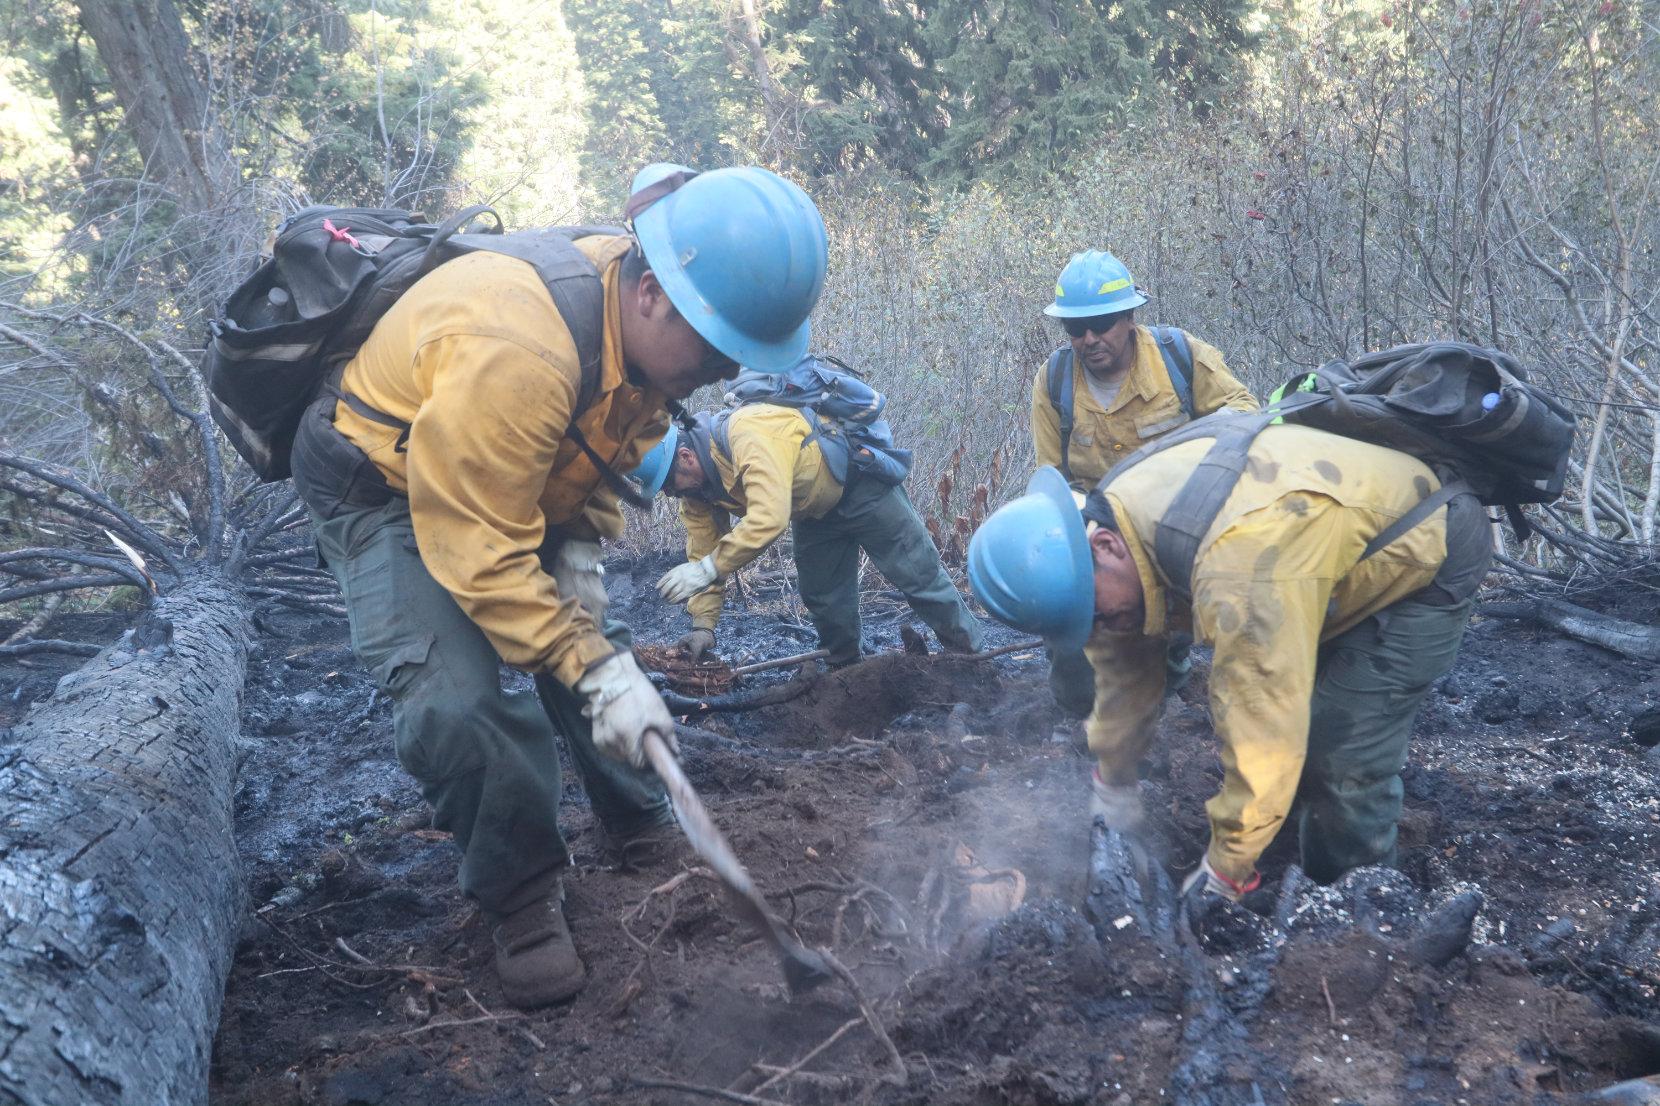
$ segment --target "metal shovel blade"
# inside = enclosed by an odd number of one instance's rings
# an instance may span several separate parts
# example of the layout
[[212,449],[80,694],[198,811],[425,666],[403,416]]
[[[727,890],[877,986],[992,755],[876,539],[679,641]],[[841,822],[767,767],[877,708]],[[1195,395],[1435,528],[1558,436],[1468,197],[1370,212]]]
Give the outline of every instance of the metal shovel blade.
[[777,953],[787,983],[793,993],[800,994],[835,977],[821,956],[800,944],[769,911],[751,877],[709,815],[663,739],[653,731],[647,732],[643,746],[649,763],[664,784],[680,826],[695,852],[707,863],[727,889],[737,914],[764,937]]

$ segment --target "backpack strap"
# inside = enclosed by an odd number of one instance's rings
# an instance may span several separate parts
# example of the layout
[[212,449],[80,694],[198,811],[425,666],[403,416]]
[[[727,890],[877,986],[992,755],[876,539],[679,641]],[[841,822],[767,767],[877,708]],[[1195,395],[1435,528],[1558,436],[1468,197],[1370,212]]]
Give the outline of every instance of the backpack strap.
[[1425,498],[1374,537],[1365,547],[1360,560],[1366,560],[1390,545],[1423,522],[1458,495],[1467,493],[1474,494],[1474,488],[1464,479],[1453,479]]
[[567,433],[592,464],[608,488],[636,508],[650,509],[650,501],[613,466],[614,459],[601,458],[576,423],[591,405],[600,387],[604,331],[604,286],[602,276],[592,262],[575,245],[576,241],[594,234],[623,232],[618,228],[586,227],[561,227],[507,235],[491,235],[476,243],[476,248],[515,257],[535,267],[572,338],[579,357],[579,383],[577,401]]
[[[623,233],[620,229],[605,227],[564,227],[505,235],[500,233],[458,234],[455,229],[490,209],[480,207],[466,209],[445,222],[440,243],[449,243],[465,252],[481,250],[511,256],[534,266],[572,338],[579,357],[579,378],[576,403],[566,432],[592,464],[608,488],[636,508],[649,509],[652,503],[614,467],[614,463],[598,454],[576,423],[592,404],[600,387],[604,332],[604,280],[595,266],[575,245],[575,240],[595,234]],[[377,410],[339,386],[343,363],[326,387],[362,417],[401,430],[396,449],[405,450],[411,424]]]
[[1191,419],[1197,417],[1192,385],[1195,372],[1191,349],[1185,332],[1179,328],[1167,326],[1150,327],[1157,344],[1168,375],[1184,412]]
[[1213,445],[1180,489],[1155,528],[1154,556],[1173,590],[1185,599],[1191,599],[1192,574],[1201,542],[1230,496],[1246,466],[1251,442],[1273,420],[1253,414],[1244,418],[1220,420]]
[[1070,483],[1072,478],[1069,462],[1069,448],[1074,426],[1074,354],[1070,345],[1063,345],[1052,353],[1046,365],[1046,387],[1050,403],[1057,414],[1060,440],[1059,467],[1065,479]]
[[1192,575],[1199,546],[1246,467],[1249,447],[1257,435],[1286,411],[1329,401],[1329,395],[1303,392],[1257,412],[1236,412],[1226,409],[1198,418],[1132,453],[1109,472],[1097,488],[1103,491],[1119,476],[1148,457],[1179,444],[1202,438],[1215,438],[1213,445],[1175,496],[1156,528],[1151,556],[1175,593],[1190,600]]

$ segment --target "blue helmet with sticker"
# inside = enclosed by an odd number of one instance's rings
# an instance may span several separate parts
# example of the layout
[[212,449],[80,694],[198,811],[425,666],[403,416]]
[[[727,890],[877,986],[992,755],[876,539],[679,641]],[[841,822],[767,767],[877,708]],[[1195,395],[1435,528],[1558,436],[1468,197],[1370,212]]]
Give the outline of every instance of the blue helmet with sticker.
[[1131,310],[1148,302],[1147,296],[1135,285],[1127,267],[1112,254],[1105,251],[1091,250],[1074,254],[1056,282],[1054,302],[1044,309],[1044,313],[1055,318],[1089,318]]

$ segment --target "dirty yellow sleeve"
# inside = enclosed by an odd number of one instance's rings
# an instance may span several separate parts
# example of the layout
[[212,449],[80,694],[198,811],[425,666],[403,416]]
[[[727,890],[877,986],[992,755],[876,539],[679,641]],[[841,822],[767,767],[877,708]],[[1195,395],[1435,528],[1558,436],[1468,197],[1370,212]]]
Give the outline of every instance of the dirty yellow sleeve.
[[1257,399],[1244,384],[1237,379],[1226,366],[1223,356],[1217,348],[1189,334],[1188,339],[1194,362],[1193,398],[1196,414],[1201,416],[1225,408],[1237,411],[1255,411],[1259,406]]
[[[725,509],[691,499],[682,499],[680,507],[682,521],[687,533],[687,561],[696,561],[713,552],[729,528],[729,516]],[[724,582],[718,583],[693,596],[685,605],[694,627],[713,631],[718,624],[724,600]]]
[[734,477],[728,488],[744,506],[742,517],[717,543],[714,550],[715,565],[725,578],[753,561],[788,528],[791,520],[794,473],[807,427],[798,416],[788,421],[795,433],[739,432],[735,425],[730,436]]
[[[552,373],[539,353],[502,336],[467,334],[438,337],[417,350],[415,371],[433,380],[432,397],[422,404],[411,425],[406,458],[411,515],[423,562],[488,638],[508,665],[531,671],[548,671],[569,687],[595,662],[615,652],[580,603],[559,597],[553,578],[542,570],[536,557],[546,527],[539,499],[572,415],[576,389],[562,374]],[[477,411],[492,412],[488,425],[481,425]]]
[[1049,398],[1047,386],[1047,362],[1040,366],[1034,381],[1031,408],[1031,426],[1037,466],[1041,467],[1047,465],[1062,469],[1059,416]]
[[1162,708],[1165,690],[1167,637],[1134,632],[1096,631],[1084,648],[1095,672],[1096,693],[1093,710],[1085,728],[1089,747],[1097,759],[1100,777],[1109,784],[1122,785],[1135,784],[1138,764],[1152,740]]
[[1289,813],[1306,759],[1310,709],[1322,632],[1335,583],[1357,556],[1353,520],[1336,500],[1306,492],[1243,516],[1213,542],[1195,571],[1193,609],[1195,636],[1215,646],[1210,682],[1210,702],[1224,773],[1221,789],[1206,805],[1211,825],[1210,862],[1217,871],[1233,880],[1246,881]]

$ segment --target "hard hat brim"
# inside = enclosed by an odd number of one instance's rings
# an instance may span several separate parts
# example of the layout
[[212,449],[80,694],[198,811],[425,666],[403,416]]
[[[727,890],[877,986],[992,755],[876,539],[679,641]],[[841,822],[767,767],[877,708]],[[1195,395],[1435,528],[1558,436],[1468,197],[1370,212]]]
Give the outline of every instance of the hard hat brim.
[[1085,524],[1069,485],[1057,468],[1043,465],[1032,477],[1027,486],[1027,494],[1040,494],[1052,501],[1057,508],[1068,558],[1064,571],[1068,572],[1070,593],[1067,602],[1067,617],[1064,625],[1044,637],[1053,649],[1072,651],[1081,649],[1091,635],[1094,621],[1094,564],[1088,542]]
[[1117,303],[1070,306],[1062,306],[1052,303],[1043,308],[1043,313],[1049,317],[1061,319],[1097,317],[1135,309],[1149,302],[1149,298],[1136,290],[1132,295]]
[[713,347],[743,366],[765,372],[783,372],[807,355],[810,344],[810,322],[806,320],[788,334],[772,340],[761,340],[745,333],[723,320],[715,309],[698,291],[671,246],[667,229],[668,205],[659,202],[638,213],[633,222],[635,234],[649,266],[677,311]]
[[659,445],[662,449],[659,463],[649,472],[636,470],[635,476],[640,482],[641,494],[647,498],[655,497],[662,489],[673,469],[674,459],[680,431],[677,423],[671,422],[668,430]]

